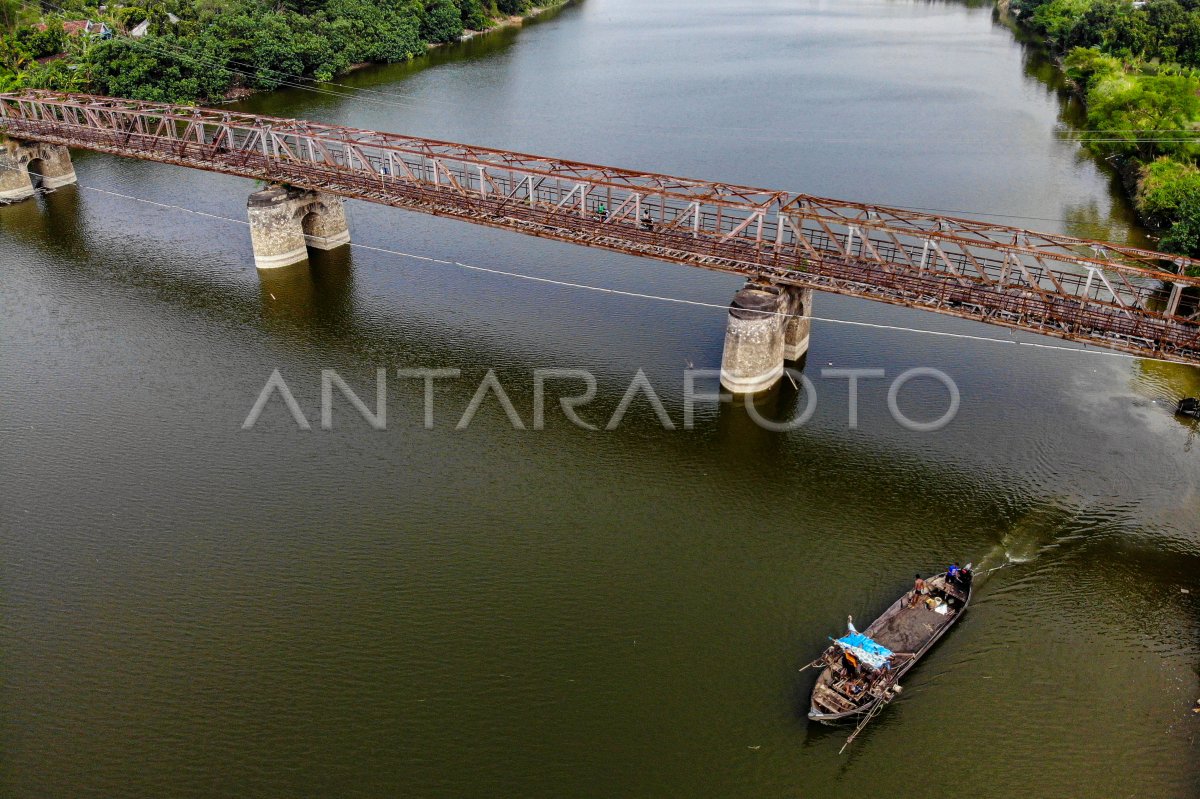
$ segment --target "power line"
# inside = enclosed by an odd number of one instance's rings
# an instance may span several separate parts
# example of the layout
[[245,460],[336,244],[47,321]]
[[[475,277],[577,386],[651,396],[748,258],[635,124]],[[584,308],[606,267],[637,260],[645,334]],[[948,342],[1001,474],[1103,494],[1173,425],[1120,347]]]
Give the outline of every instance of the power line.
[[[161,55],[187,58],[198,64],[218,69],[223,69],[245,77],[256,78],[258,73],[234,68],[218,60],[204,58],[185,48],[155,39],[144,40],[121,34],[133,44]],[[899,209],[971,217],[981,217],[1048,222],[1067,225],[1075,224],[1075,220],[1025,215],[901,205],[895,205]],[[342,99],[363,101],[374,104],[407,109],[420,109],[422,106],[369,98],[364,98],[281,79],[280,84],[293,88]],[[235,61],[229,62],[252,67],[257,70],[302,81],[318,82],[313,78],[268,68],[260,68]],[[359,92],[366,92],[388,96],[408,96],[401,93],[394,93],[330,82],[321,82]],[[881,141],[873,139],[823,139],[827,143]],[[773,136],[765,141],[783,141],[812,142],[813,138],[791,139]],[[452,105],[458,104],[423,97],[421,101]],[[65,13],[66,9],[47,0],[44,4]],[[25,0],[17,1],[28,9],[41,9]],[[1076,139],[1067,141],[1129,141],[1124,139],[1099,140]],[[697,138],[715,139],[719,137],[693,136]],[[1165,141],[1182,142],[1186,139],[1170,139]]]
[[[153,37],[146,40],[120,34],[132,44],[160,55],[166,55],[170,57],[186,57],[198,65],[225,70],[246,77],[253,78],[257,77],[257,73],[230,67],[227,63],[217,60],[203,57],[187,49],[161,41]],[[346,99],[363,100],[371,103],[402,108],[419,108],[416,106],[367,98],[358,98],[353,95],[327,90],[304,84],[281,80],[280,84],[314,93]],[[310,78],[279,72],[278,74],[304,81],[314,81]],[[24,0],[18,0],[24,7],[32,9],[37,7]],[[48,2],[45,4],[67,14],[66,9]],[[277,71],[264,68],[265,71],[274,73]]]
[[[200,56],[190,49],[163,41],[153,36],[143,39],[120,32],[114,32],[135,45],[151,49],[160,54],[177,54],[203,65],[226,70],[242,76],[254,78],[263,73],[280,76],[280,84],[293,88],[348,99],[362,99],[350,94],[323,89],[317,86],[333,86],[353,92],[418,100],[419,104],[367,99],[371,103],[410,109],[418,109],[429,103],[460,108],[460,103],[408,93],[388,91],[330,81],[322,81],[312,77],[230,59],[226,62]],[[1104,138],[1090,136],[1091,131],[1068,132],[1062,130],[1056,140],[1071,142],[1148,143],[1178,143],[1200,141],[1200,131],[1182,131],[1176,128],[1146,128],[1142,129],[1117,129],[1094,132],[1103,134]],[[779,137],[775,128],[758,128],[715,126],[722,130],[737,132],[759,132],[772,134],[765,141],[786,141],[800,143],[814,141],[813,137],[797,138]],[[1191,132],[1193,136],[1156,139],[1131,139],[1112,136],[1127,133],[1144,133]],[[893,142],[895,138],[843,137],[818,139],[827,143]],[[649,125],[640,122],[638,127],[651,130],[694,132],[692,127]],[[65,9],[47,0],[43,4],[64,13],[70,13]],[[31,11],[40,8],[26,0],[17,1]],[[959,137],[948,141],[965,142],[986,140]],[[536,114],[541,117],[559,120],[559,115]]]
[[[161,55],[187,58],[198,64],[212,68],[225,70],[244,77],[256,78],[260,71],[296,80],[279,80],[280,85],[327,96],[411,110],[420,109],[422,105],[361,97],[298,82],[319,83],[314,78],[234,61],[228,62],[254,68],[255,72],[234,68],[221,61],[202,57],[186,48],[164,42],[152,37],[146,40],[120,34],[131,43]],[[953,215],[1050,222],[1060,224],[1074,224],[1074,220],[1014,214],[896,205],[900,209]],[[326,81],[321,84],[337,86],[351,91],[398,97],[413,97],[402,93],[389,92]],[[885,140],[857,138],[820,139],[827,143],[879,142]],[[815,141],[810,137],[797,139],[774,136],[759,141],[790,141],[801,143]],[[1059,139],[1086,143],[1103,141],[1131,143],[1128,139],[1088,139]],[[456,103],[421,97],[421,103],[429,102],[457,107]],[[25,0],[17,0],[24,7],[41,11],[40,7]],[[692,131],[689,137],[716,140],[721,137],[699,135]],[[46,0],[45,5],[67,14],[66,9]],[[1166,139],[1171,142],[1200,141],[1199,136],[1195,139]],[[1154,140],[1143,140],[1148,143]]]
[[[544,277],[407,252],[352,242],[349,247],[419,261],[454,266],[471,271],[573,289],[624,297],[718,310],[727,313],[729,305],[613,288]],[[985,343],[1031,347],[1037,349],[1122,358],[1133,360],[1177,364],[1179,362],[1101,349],[1087,349],[1086,345],[1075,347],[942,331],[809,315],[794,315],[781,312],[761,311],[763,315],[792,316],[813,321],[854,327],[924,335]],[[102,188],[75,184],[81,189],[148,205],[248,227],[250,222],[179,205],[164,203]],[[17,167],[2,167],[16,172]]]

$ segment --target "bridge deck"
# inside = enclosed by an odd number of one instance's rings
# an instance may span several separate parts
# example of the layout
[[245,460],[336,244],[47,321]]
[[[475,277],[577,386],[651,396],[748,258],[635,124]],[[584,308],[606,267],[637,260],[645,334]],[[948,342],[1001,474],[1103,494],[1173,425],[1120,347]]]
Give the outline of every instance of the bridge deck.
[[794,285],[928,310],[1152,357],[1200,365],[1200,278],[1182,277],[1179,270],[1200,269],[1200,262],[1146,250],[906,210],[613,168],[498,150],[300,121],[116,99],[40,91],[0,95],[0,127],[12,136],[293,185],[547,238],[743,275],[765,283]]

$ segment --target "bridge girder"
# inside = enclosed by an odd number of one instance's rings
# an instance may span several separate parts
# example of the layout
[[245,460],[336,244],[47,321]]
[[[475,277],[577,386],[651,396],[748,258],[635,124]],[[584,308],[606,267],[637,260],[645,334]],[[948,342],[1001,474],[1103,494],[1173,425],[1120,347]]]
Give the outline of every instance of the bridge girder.
[[44,91],[0,94],[0,127],[13,136],[272,181],[594,247],[745,275],[766,282],[830,291],[1017,328],[1147,356],[1200,365],[1200,279],[1179,274],[1200,267],[1200,262],[1149,250],[904,209],[645,172],[334,125],[156,103]]

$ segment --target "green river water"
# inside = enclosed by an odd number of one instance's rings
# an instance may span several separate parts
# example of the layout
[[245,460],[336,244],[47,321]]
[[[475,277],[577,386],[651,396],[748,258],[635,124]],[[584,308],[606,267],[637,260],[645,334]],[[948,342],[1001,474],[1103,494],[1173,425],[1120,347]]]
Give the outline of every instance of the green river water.
[[[995,343],[817,321],[805,367],[818,403],[809,423],[788,432],[766,432],[739,406],[699,403],[692,428],[683,430],[684,371],[720,365],[724,310],[539,283],[361,248],[314,256],[310,265],[259,280],[243,224],[250,181],[77,151],[79,184],[0,211],[0,794],[16,797],[906,797],[940,792],[977,797],[1194,797],[1200,794],[1195,703],[1200,691],[1200,430],[1171,416],[1177,397],[1200,394],[1197,369],[1008,343],[1058,343],[967,322],[821,294],[817,316],[1000,339]],[[363,70],[341,81],[372,91],[281,92],[244,101],[246,109],[663,172],[956,213],[1092,237],[1143,241],[1111,177],[1064,135],[1078,111],[1058,92],[1052,67],[993,20],[992,8],[905,0],[586,0],[525,26],[438,51],[415,64]],[[970,613],[905,680],[905,693],[841,756],[846,733],[805,720],[812,672],[797,673],[846,622],[874,618],[912,581],[954,560],[999,569],[980,579]],[[497,270],[721,305],[739,288],[737,279],[351,202],[346,206],[355,243]],[[534,369],[584,368],[597,378],[597,396],[579,414],[602,428],[640,367],[678,429],[666,430],[642,397],[615,431],[579,429],[548,401],[545,430],[532,429]],[[937,432],[907,431],[886,410],[890,380],[913,366],[941,369],[962,393],[957,417]],[[371,403],[378,368],[389,370],[387,430],[374,430],[341,399],[330,430],[320,427],[320,370],[333,369]],[[300,431],[277,400],[251,431],[241,425],[272,370],[279,369],[314,429]],[[528,429],[516,430],[492,396],[463,431],[455,425],[492,368]],[[433,429],[424,428],[421,382],[395,378],[396,368],[460,368],[463,377],[437,383]],[[909,417],[935,419],[947,406],[945,389],[921,379],[898,395]],[[828,367],[884,369],[859,387],[857,427],[848,425],[848,381],[821,375]],[[811,398],[786,386],[760,400],[759,412],[783,419]]]

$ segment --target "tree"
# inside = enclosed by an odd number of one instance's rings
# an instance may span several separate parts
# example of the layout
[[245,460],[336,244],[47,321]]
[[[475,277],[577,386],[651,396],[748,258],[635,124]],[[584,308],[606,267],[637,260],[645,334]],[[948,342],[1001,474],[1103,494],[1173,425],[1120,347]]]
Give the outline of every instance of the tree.
[[1185,163],[1162,157],[1143,167],[1140,171],[1135,199],[1138,210],[1146,220],[1156,227],[1167,227],[1180,217],[1182,208],[1195,198],[1200,198],[1200,170],[1193,164]]
[[1096,81],[1119,76],[1123,74],[1123,65],[1119,59],[1104,54],[1096,48],[1088,48],[1078,47],[1071,51],[1065,60],[1064,65],[1067,76],[1079,86],[1085,89]]
[[48,89],[73,92],[82,90],[87,87],[85,74],[78,66],[62,59],[57,59],[42,63],[34,63],[21,75],[20,82],[23,87]]
[[324,4],[323,0],[282,0],[279,5],[283,8],[305,16],[314,14],[323,9]]
[[0,32],[11,32],[16,28],[20,20],[20,15],[22,8],[22,4],[21,0],[0,0]]
[[1068,35],[1075,24],[1090,8],[1093,0],[1054,0],[1036,9],[1031,18],[1032,25],[1048,37],[1060,49],[1064,46]]
[[[1190,196],[1180,209],[1180,216],[1159,242],[1166,251],[1194,258],[1200,257],[1200,196]],[[1200,270],[1192,269],[1187,273],[1196,276],[1200,276]]]
[[1200,112],[1199,79],[1183,75],[1161,75],[1137,76],[1121,75],[1095,81],[1087,96],[1089,128],[1104,135],[1097,149],[1137,157],[1146,162],[1160,154],[1190,154],[1195,148],[1189,141],[1195,137],[1193,121]]
[[1096,0],[1070,27],[1066,34],[1062,45],[1064,49],[1097,47],[1107,52],[1118,48],[1115,40],[1120,36],[1119,32],[1128,22],[1124,19],[1134,10],[1130,4],[1121,0]]
[[66,50],[68,38],[62,26],[56,21],[52,21],[42,29],[31,27],[19,28],[14,35],[16,42],[34,59],[57,55]]
[[496,0],[496,7],[500,12],[511,15],[519,14],[528,8],[530,4],[527,0]]
[[18,43],[15,37],[9,36],[0,37],[0,67],[14,74],[18,73],[32,61],[31,55],[22,47]]
[[453,0],[426,0],[421,20],[420,36],[427,41],[438,43],[454,41],[461,37],[464,28],[460,9],[454,4]]
[[161,102],[192,103],[199,99],[219,100],[231,84],[232,76],[229,71],[198,55],[190,57],[173,49],[186,50],[190,43],[170,37],[156,38],[159,47],[142,47],[140,42],[123,38],[117,38],[96,43],[87,54],[96,91],[108,95]]
[[464,27],[474,30],[485,30],[489,25],[490,19],[482,0],[461,0],[461,18]]
[[329,39],[332,52],[344,52],[349,63],[370,62],[394,62],[403,61],[424,50],[419,33],[419,21],[417,10],[412,4],[390,0],[329,0],[324,13],[328,21],[321,27],[321,33]]
[[242,74],[241,82],[255,89],[270,90],[277,88],[292,75],[298,75],[304,71],[305,65],[297,50],[293,37],[293,29],[288,24],[286,14],[262,14],[255,16],[244,13],[217,17],[196,42],[195,49],[204,53],[205,60],[215,60]]

